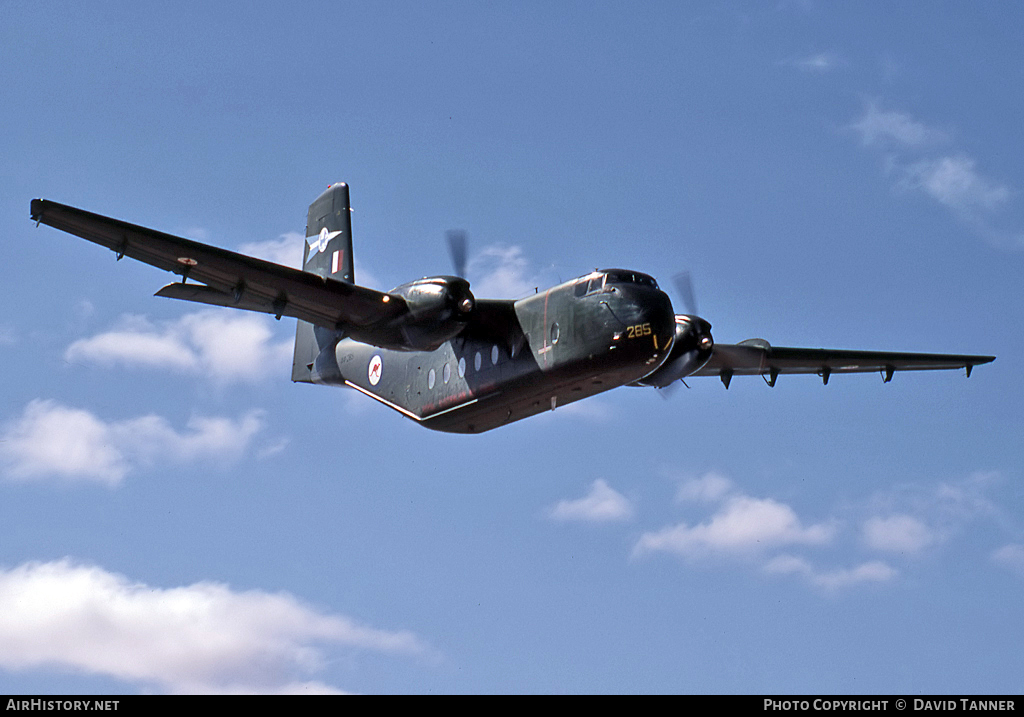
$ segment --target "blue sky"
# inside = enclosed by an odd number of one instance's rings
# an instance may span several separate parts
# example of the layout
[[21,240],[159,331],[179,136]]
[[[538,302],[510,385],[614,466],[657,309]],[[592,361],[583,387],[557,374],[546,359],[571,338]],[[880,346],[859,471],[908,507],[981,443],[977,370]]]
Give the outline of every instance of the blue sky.
[[[469,3],[179,4],[6,2],[0,2],[0,297],[7,308],[0,320],[0,692],[1020,692],[1024,560],[1021,281],[1024,258],[1021,8],[1014,3]],[[309,202],[336,180],[351,184],[357,279],[379,289],[449,270],[443,231],[462,226],[472,239],[469,277],[478,296],[513,297],[602,266],[627,266],[667,280],[687,268],[718,342],[764,337],[776,345],[991,354],[999,358],[965,380],[963,371],[832,378],[781,377],[775,389],[756,378],[696,379],[664,401],[651,390],[620,389],[477,437],[433,433],[357,394],[288,381],[293,321],[195,307],[151,296],[170,276],[28,220],[29,200],[39,196],[230,248],[295,262]]]

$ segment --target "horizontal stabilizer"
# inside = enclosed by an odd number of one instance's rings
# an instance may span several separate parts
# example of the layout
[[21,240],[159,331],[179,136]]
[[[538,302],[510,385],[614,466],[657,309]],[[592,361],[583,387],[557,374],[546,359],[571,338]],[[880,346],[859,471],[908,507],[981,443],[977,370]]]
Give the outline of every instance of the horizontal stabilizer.
[[260,297],[249,296],[245,292],[241,292],[237,295],[223,292],[205,285],[176,282],[165,286],[155,293],[155,296],[189,301],[211,305],[235,308],[252,311],[280,315],[278,309],[272,302]]

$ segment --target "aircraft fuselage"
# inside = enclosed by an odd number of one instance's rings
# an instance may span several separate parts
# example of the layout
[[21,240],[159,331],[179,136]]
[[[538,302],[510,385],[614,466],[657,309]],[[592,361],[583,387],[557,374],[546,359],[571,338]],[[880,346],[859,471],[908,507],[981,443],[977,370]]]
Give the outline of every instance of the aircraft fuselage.
[[[326,345],[314,363],[312,378],[315,383],[349,386],[380,401],[429,428],[445,432],[478,433],[624,385],[631,384],[655,371],[667,358],[675,333],[675,320],[670,300],[648,276],[612,269],[582,277],[514,302],[518,325],[507,342],[469,333],[452,338],[433,351],[403,351],[383,349],[347,338]],[[641,277],[645,283],[613,282],[610,277]]]

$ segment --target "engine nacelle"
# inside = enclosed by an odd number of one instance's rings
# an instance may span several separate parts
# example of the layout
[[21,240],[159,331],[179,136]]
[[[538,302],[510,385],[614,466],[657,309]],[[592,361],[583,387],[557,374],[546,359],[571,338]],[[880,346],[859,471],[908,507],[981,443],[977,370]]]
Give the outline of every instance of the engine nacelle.
[[402,297],[411,311],[398,326],[405,344],[402,348],[409,350],[432,351],[460,333],[464,328],[476,305],[475,298],[470,290],[468,281],[460,277],[448,276],[437,276],[420,279],[399,286],[387,293]]
[[714,345],[710,330],[712,325],[702,318],[692,315],[675,315],[675,336],[672,349],[666,360],[658,369],[637,382],[644,385],[662,388],[699,370],[710,359]]

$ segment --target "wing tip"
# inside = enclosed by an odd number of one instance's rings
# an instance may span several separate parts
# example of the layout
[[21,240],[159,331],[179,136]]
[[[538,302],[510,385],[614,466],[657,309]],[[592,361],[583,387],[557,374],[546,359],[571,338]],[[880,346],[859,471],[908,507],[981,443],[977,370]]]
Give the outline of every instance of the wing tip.
[[32,221],[40,222],[42,216],[45,200],[39,198],[31,199],[30,208],[30,216]]
[[971,377],[972,371],[975,366],[990,363],[995,360],[996,356],[975,356],[973,361],[968,361],[965,366],[967,379]]

